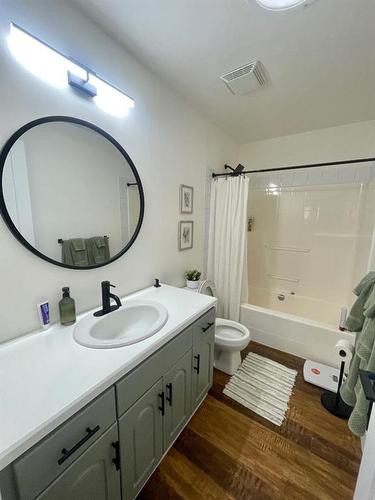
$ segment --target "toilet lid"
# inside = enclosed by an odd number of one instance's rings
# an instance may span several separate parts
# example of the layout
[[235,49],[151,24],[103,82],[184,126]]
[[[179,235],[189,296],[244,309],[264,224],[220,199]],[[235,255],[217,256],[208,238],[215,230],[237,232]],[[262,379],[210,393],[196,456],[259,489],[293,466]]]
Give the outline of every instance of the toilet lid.
[[198,289],[198,293],[199,293],[214,297],[218,297],[217,296],[216,288],[214,282],[209,280],[204,280],[200,285]]

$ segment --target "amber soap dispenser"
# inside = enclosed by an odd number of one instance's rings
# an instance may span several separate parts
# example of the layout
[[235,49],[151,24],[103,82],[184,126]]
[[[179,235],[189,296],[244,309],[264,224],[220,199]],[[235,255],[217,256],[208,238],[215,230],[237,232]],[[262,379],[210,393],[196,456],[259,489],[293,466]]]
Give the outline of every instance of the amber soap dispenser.
[[63,294],[62,298],[59,303],[60,323],[65,326],[71,325],[76,322],[76,316],[75,303],[74,299],[70,297],[70,287],[63,287],[62,290]]

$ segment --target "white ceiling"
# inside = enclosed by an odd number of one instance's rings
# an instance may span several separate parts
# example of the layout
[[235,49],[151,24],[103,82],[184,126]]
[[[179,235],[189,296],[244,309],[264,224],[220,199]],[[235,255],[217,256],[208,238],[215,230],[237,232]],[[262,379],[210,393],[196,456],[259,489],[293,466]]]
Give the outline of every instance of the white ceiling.
[[[83,12],[106,32],[121,43],[187,100],[241,142],[285,135],[375,118],[375,0],[318,0],[309,7],[285,13],[272,13],[261,8],[252,0],[73,0]],[[254,59],[261,59],[267,71],[269,82],[266,88],[243,96],[232,96],[219,76]]]

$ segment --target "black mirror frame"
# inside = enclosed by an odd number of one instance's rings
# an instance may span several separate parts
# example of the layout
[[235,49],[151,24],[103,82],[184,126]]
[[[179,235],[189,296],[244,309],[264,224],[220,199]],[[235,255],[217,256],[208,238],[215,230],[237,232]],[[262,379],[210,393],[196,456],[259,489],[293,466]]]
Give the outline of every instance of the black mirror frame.
[[[82,270],[89,270],[105,266],[115,261],[128,251],[135,241],[140,231],[143,222],[145,205],[143,188],[141,180],[137,170],[133,162],[123,147],[110,135],[102,129],[91,123],[77,118],[66,116],[57,116],[59,115],[40,118],[32,121],[19,128],[8,140],[1,151],[0,156],[0,212],[8,228],[20,243],[35,255],[50,263],[64,268]],[[54,260],[40,252],[27,241],[18,230],[14,224],[6,208],[3,187],[3,175],[6,159],[10,150],[16,141],[27,131],[41,124],[49,123],[50,122],[65,122],[77,124],[88,128],[98,133],[107,139],[119,151],[129,164],[137,183],[140,199],[140,212],[138,222],[134,233],[131,238],[122,250],[105,263],[83,267],[68,265],[58,261]]]

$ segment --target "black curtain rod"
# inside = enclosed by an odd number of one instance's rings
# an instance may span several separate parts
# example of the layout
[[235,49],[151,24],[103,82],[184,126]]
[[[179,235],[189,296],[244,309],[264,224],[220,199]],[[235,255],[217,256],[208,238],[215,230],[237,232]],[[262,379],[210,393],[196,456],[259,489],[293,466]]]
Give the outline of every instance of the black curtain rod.
[[276,168],[260,169],[258,170],[242,171],[241,174],[223,173],[218,174],[214,173],[212,175],[213,178],[217,177],[230,176],[235,176],[249,174],[271,172],[289,170],[293,170],[318,167],[329,166],[344,165],[356,163],[360,163],[371,162],[375,161],[375,157],[371,158],[363,158],[359,159],[347,160],[332,162],[312,164],[299,165],[293,166],[287,166]]

